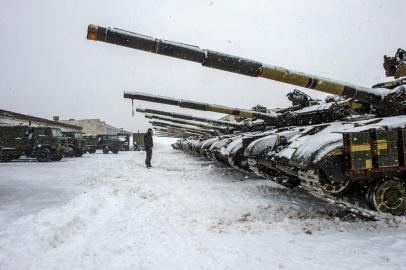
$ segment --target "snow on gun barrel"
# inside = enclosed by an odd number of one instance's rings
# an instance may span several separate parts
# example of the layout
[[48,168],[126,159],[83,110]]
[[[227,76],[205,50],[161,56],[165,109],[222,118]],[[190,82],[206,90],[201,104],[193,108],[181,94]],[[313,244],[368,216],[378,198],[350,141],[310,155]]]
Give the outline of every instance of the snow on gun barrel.
[[87,38],[90,40],[95,40],[149,52],[200,63],[204,66],[249,76],[265,78],[315,90],[356,99],[369,104],[373,104],[381,102],[384,97],[391,92],[384,89],[374,89],[355,85],[330,79],[298,72],[284,68],[266,64],[256,61],[222,53],[206,49],[202,49],[197,46],[190,45],[154,38],[115,28],[107,28],[94,25],[89,25]]

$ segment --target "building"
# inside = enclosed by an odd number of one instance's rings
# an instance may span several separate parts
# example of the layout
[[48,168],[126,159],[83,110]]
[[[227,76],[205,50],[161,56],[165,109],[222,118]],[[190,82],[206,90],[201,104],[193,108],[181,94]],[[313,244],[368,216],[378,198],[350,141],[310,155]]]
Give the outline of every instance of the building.
[[82,127],[76,125],[65,123],[60,122],[28,115],[18,113],[10,111],[0,109],[0,126],[28,125],[33,126],[44,126],[48,127],[59,128],[63,131],[71,131],[82,132]]
[[[104,122],[99,119],[82,119],[78,120],[72,119],[68,119],[70,120],[57,120],[61,123],[78,126],[82,127],[82,131],[83,133],[95,135],[100,134],[107,134],[111,135],[122,134],[133,134],[130,132],[126,131],[121,128],[117,128]],[[58,117],[53,117],[56,118]]]

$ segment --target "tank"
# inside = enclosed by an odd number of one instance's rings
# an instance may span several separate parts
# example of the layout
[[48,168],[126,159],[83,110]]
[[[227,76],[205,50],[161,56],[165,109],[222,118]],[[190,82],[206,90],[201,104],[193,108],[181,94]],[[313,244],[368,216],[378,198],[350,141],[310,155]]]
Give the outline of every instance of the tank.
[[[196,46],[158,39],[122,30],[88,25],[88,39],[96,40],[199,63],[203,66],[253,77],[259,77],[340,96],[362,107],[363,114],[358,115],[354,114],[339,118],[325,119],[316,123],[296,121],[288,128],[294,136],[285,136],[286,131],[275,130],[276,132],[261,143],[255,140],[251,143],[263,146],[265,149],[262,158],[256,158],[258,162],[286,176],[299,179],[301,186],[315,196],[356,212],[377,217],[378,214],[339,199],[345,193],[355,199],[355,191],[366,198],[365,202],[373,210],[397,215],[404,214],[406,209],[406,104],[405,71],[406,63],[404,50],[398,50],[394,58],[385,56],[384,67],[388,76],[394,76],[397,80],[377,84],[372,87],[366,87],[295,71],[280,67],[211,50],[203,49]],[[307,111],[307,106],[303,111],[295,112],[301,114]]]

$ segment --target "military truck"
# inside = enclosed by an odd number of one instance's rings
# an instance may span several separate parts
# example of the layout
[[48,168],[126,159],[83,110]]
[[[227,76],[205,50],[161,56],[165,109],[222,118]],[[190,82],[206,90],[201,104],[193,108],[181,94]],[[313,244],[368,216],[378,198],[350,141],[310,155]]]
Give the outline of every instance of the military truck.
[[61,141],[59,138],[63,136],[61,130],[57,128],[41,127],[17,126],[0,126],[0,161],[9,161],[20,158],[23,155],[29,158],[35,158],[40,162],[59,161],[63,158]]
[[121,143],[117,135],[113,135],[101,134],[99,135],[97,135],[98,143],[98,149],[100,149],[102,150],[104,154],[108,154],[110,151],[114,154],[117,154],[121,146]]
[[77,157],[81,157],[86,151],[85,150],[85,139],[83,138],[83,134],[80,132],[62,132],[63,134],[66,138],[65,147],[69,148],[69,153],[71,153],[71,156]]
[[130,147],[130,138],[129,134],[117,134],[117,136],[120,142],[120,151],[129,151]]
[[116,155],[122,146],[122,144],[117,135],[97,134],[99,135],[84,135],[83,137],[85,140],[85,151],[90,153],[91,154],[95,153],[97,149],[98,150],[102,150],[104,154],[106,154],[110,152],[110,151]]
[[89,152],[91,154],[95,153],[98,148],[98,139],[96,135],[84,135],[83,137],[85,141],[85,152]]
[[145,148],[144,143],[144,139],[145,133],[133,133],[133,142],[134,150],[137,151],[143,151]]

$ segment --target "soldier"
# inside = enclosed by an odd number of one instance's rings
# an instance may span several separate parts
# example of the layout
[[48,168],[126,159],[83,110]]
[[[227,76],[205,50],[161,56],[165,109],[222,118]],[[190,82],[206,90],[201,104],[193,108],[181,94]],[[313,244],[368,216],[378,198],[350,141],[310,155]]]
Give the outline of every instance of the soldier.
[[149,128],[147,132],[144,136],[144,144],[146,153],[146,157],[145,164],[147,168],[151,168],[152,149],[153,147],[153,137],[152,139],[153,132],[152,128]]

